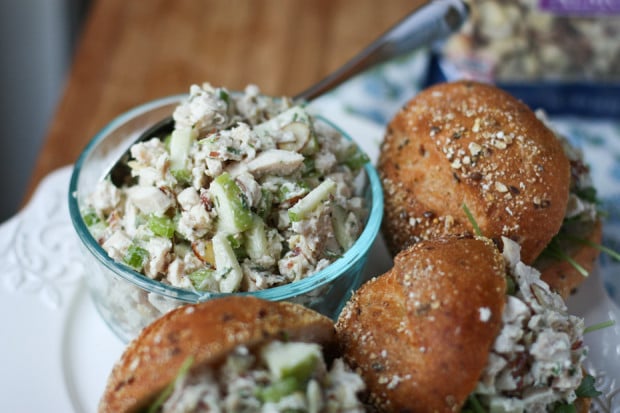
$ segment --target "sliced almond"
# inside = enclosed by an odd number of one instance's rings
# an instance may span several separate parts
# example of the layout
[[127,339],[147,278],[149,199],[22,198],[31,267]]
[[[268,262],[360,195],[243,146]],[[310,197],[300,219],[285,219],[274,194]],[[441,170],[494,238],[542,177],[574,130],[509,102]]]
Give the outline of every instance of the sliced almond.
[[191,246],[195,256],[201,261],[210,264],[211,266],[215,266],[215,259],[213,250],[213,246],[211,241],[201,240],[193,241]]
[[285,136],[290,136],[290,139],[285,139],[279,142],[277,146],[281,149],[295,152],[299,152],[307,143],[310,137],[310,129],[307,124],[300,122],[293,122],[286,125],[281,129]]

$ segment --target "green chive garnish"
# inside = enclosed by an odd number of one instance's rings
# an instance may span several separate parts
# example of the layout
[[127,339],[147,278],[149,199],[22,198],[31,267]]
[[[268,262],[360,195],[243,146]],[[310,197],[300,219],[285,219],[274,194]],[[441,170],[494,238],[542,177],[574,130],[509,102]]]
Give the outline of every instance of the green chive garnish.
[[475,235],[479,236],[483,236],[482,232],[471,212],[465,203],[463,203],[462,207],[464,211],[474,230]]
[[615,320],[607,320],[607,321],[599,323],[589,326],[584,329],[584,334],[588,333],[602,329],[610,327],[614,325],[615,325]]

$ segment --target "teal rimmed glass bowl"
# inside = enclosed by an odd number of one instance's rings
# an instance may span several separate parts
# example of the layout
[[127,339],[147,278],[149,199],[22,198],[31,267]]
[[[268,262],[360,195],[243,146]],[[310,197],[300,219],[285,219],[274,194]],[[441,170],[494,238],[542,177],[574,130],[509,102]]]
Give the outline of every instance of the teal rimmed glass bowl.
[[[151,279],[112,259],[91,234],[80,213],[83,199],[93,191],[97,182],[102,179],[113,164],[126,150],[141,132],[172,113],[174,109],[185,96],[178,95],[155,100],[136,107],[117,117],[96,134],[83,151],[75,163],[69,186],[69,208],[71,220],[84,252],[86,273],[85,277],[89,292],[98,311],[106,323],[121,340],[128,342],[138,334],[140,330],[166,312],[183,304],[200,302],[228,294],[195,291],[171,286]],[[363,272],[369,252],[378,234],[383,214],[383,194],[376,169],[369,163],[365,165],[359,189],[365,198],[369,211],[363,231],[351,248],[341,257],[324,269],[302,280],[264,290],[232,294],[254,296],[273,301],[293,301],[307,306],[335,319],[352,292],[364,281]],[[327,119],[317,116],[320,121],[330,124],[350,139],[347,134]]]

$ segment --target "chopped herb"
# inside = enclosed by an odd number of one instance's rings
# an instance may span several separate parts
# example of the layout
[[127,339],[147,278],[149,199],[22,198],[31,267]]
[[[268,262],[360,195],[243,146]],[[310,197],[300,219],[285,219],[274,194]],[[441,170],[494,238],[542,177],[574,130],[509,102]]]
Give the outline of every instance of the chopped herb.
[[241,154],[241,150],[238,148],[233,147],[229,146],[227,146],[226,149],[226,151],[235,155],[239,155]]
[[230,99],[230,97],[226,90],[222,89],[220,89],[219,92],[219,98],[224,101],[227,105],[229,105]]
[[553,408],[553,413],[575,413],[577,412],[575,407],[573,404],[563,403],[557,403]]
[[517,287],[515,281],[511,276],[507,275],[506,276],[506,286],[507,284],[506,293],[508,295],[515,295],[517,291]]
[[615,260],[620,261],[620,253],[617,252],[610,248],[594,242],[590,240],[572,236],[564,235],[563,238],[595,248],[602,252],[607,254]]
[[547,246],[543,253],[556,259],[568,262],[568,263],[584,277],[588,277],[589,275],[588,271],[576,261],[572,257],[566,253],[559,247],[558,242],[555,237]]
[[596,390],[595,385],[595,380],[593,376],[588,374],[584,376],[579,386],[575,392],[578,397],[589,398],[596,397],[602,394],[600,391]]
[[486,413],[486,411],[480,402],[474,394],[470,394],[467,400],[467,404],[473,413]]
[[229,267],[227,267],[221,272],[220,277],[222,279],[226,279],[229,274],[233,271],[233,268]]
[[586,188],[578,188],[574,191],[575,195],[581,199],[594,204],[600,203],[599,202],[597,198],[597,192],[595,188],[593,187],[588,187]]

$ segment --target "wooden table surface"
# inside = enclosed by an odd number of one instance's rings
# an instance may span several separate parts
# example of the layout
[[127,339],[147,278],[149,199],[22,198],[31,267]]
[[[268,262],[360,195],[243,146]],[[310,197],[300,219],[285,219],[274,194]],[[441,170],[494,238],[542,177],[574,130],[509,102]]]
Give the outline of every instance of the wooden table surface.
[[25,202],[44,176],[57,168],[74,162],[83,148],[96,132],[116,116],[134,106],[158,97],[187,92],[190,84],[207,81],[216,86],[241,89],[249,83],[258,84],[264,93],[276,95],[291,95],[304,89],[337,68],[408,13],[420,5],[424,0],[230,0],[95,0],[92,5],[62,96],[50,125],[30,181]]

